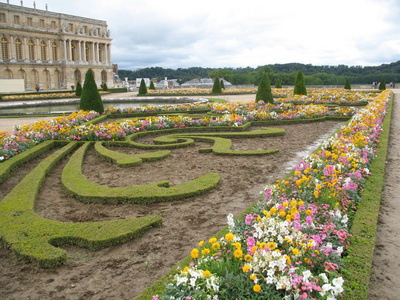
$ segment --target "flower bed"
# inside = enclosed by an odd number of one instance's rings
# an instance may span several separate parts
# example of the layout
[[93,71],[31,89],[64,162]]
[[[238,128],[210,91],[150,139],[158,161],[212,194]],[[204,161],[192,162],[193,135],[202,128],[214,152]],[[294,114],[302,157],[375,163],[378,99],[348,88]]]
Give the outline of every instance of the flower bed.
[[161,296],[154,296],[153,299],[267,299],[338,299],[343,291],[343,279],[341,274],[344,269],[342,256],[349,244],[349,229],[366,179],[370,173],[368,168],[373,160],[378,143],[391,92],[385,91],[369,103],[367,107],[356,114],[347,125],[322,145],[319,151],[305,158],[295,169],[294,173],[274,185],[266,187],[260,200],[243,219],[234,220],[232,216],[228,216],[229,233],[220,239],[212,238],[206,243],[200,242],[200,247],[191,251],[192,262],[177,274]]

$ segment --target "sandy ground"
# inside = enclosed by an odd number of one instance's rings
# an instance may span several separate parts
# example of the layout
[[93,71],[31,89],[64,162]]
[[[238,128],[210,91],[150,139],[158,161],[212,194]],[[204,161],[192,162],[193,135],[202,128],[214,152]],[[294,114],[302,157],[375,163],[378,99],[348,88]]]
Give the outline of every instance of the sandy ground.
[[[71,254],[68,265],[52,270],[41,270],[32,266],[16,263],[6,249],[0,249],[1,283],[0,294],[2,299],[104,299],[108,298],[129,299],[139,292],[141,288],[132,283],[138,281],[139,285],[151,284],[151,279],[167,270],[169,266],[165,261],[166,256],[158,255],[160,249],[143,239],[140,243],[130,243],[92,253],[79,249],[67,249]],[[399,199],[400,189],[400,172],[398,167],[400,163],[400,138],[398,134],[400,127],[400,90],[394,90],[395,94],[386,172],[382,203],[379,218],[373,269],[368,300],[379,299],[399,299],[400,285],[400,222],[398,217],[400,213]],[[110,211],[97,207],[86,207],[82,204],[71,204],[58,190],[57,176],[50,176],[54,181],[44,185],[50,188],[42,190],[37,209],[38,213],[49,218],[60,218],[64,221],[89,220],[101,218],[107,219],[122,216],[128,207],[114,208]],[[267,183],[265,178],[275,178],[283,174],[283,170],[276,173],[280,161],[269,162],[266,170],[260,169],[258,164],[250,166],[250,162],[242,164],[229,161],[228,165],[221,161],[214,161],[210,168],[231,176],[239,169],[243,172],[245,165],[248,169],[239,183],[246,187],[249,177],[253,180],[252,188],[243,193],[234,186],[219,187],[217,194],[229,196],[231,203],[229,207],[238,211],[249,204],[262,185]],[[189,223],[195,230],[191,233],[185,232],[190,240],[194,241],[207,236],[214,222],[219,226],[224,225],[224,212],[220,211],[226,204],[214,202],[220,197],[211,194],[201,199],[219,213],[212,218],[209,211],[204,211],[204,205],[197,203],[198,199],[189,203],[186,208],[168,204],[156,208],[165,216],[177,211],[176,218],[183,219],[185,213],[190,215],[190,211],[199,211]],[[110,166],[89,155],[92,161],[86,164],[91,173],[96,172],[96,168],[100,168],[99,176],[91,178],[106,184],[110,179],[105,171]],[[22,118],[10,119],[0,118],[0,131],[11,131],[14,124],[26,124],[36,122],[38,118]],[[172,237],[176,234],[178,229],[173,218],[169,222],[174,227],[150,234],[154,240],[160,240],[165,235]],[[180,249],[186,244],[182,242],[172,249],[176,254],[171,259],[175,262],[186,255],[189,249]],[[230,101],[253,101],[256,95],[241,95],[239,96],[221,96]],[[145,278],[138,280],[131,272],[137,267],[146,269]],[[184,167],[194,176],[199,173],[198,164]],[[182,160],[178,159],[164,166],[154,166],[158,168],[163,167],[169,170]],[[63,201],[70,210],[60,216],[59,210]],[[134,211],[133,215],[144,215],[149,208],[144,207]],[[10,188],[12,181],[0,186],[0,194]],[[53,198],[56,193],[56,205],[46,203],[46,198]],[[194,153],[177,153],[177,157],[184,155],[194,155]],[[113,293],[117,286],[121,290],[119,294]],[[56,175],[61,171],[56,169],[53,174]],[[29,172],[29,167],[20,172]],[[206,158],[202,164],[210,163]],[[174,180],[178,183],[180,179],[177,176]],[[203,233],[199,232],[199,228],[204,229]],[[130,212],[126,217],[133,217]],[[112,167],[108,172],[112,175]],[[118,178],[110,178],[118,182]],[[125,178],[131,178],[128,173]],[[243,202],[243,198],[248,200]]]

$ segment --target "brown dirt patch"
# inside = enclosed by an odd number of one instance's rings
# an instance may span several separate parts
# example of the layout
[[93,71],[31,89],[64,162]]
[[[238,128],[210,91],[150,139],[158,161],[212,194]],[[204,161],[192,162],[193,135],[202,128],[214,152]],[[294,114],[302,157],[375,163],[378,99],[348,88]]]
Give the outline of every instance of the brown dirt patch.
[[[198,241],[209,238],[226,225],[226,215],[232,213],[237,216],[259,198],[259,193],[266,184],[272,184],[286,175],[291,162],[301,160],[295,156],[300,152],[310,150],[309,146],[325,133],[337,129],[342,123],[329,121],[309,124],[275,126],[287,130],[283,137],[233,139],[234,149],[252,150],[256,149],[279,148],[280,153],[269,156],[237,157],[198,153],[198,149],[207,145],[199,143],[192,147],[172,150],[171,156],[161,161],[146,163],[140,167],[120,168],[97,157],[92,150],[87,154],[83,168],[84,173],[91,181],[110,186],[128,186],[169,179],[173,186],[211,172],[219,172],[222,181],[216,188],[203,195],[179,201],[146,205],[125,204],[121,205],[90,205],[81,203],[65,195],[61,189],[60,179],[65,160],[59,163],[46,179],[37,199],[36,212],[45,218],[67,222],[95,221],[128,218],[157,214],[163,217],[163,227],[152,229],[143,237],[125,244],[93,252],[74,247],[64,247],[68,253],[67,264],[54,269],[41,269],[29,264],[17,262],[9,250],[0,248],[0,299],[131,299],[139,294],[180,260],[189,255],[192,248],[197,246]],[[15,171],[12,178],[0,185],[1,198],[31,169],[43,158],[38,158]],[[117,151],[135,153],[139,151],[131,148],[115,148]]]

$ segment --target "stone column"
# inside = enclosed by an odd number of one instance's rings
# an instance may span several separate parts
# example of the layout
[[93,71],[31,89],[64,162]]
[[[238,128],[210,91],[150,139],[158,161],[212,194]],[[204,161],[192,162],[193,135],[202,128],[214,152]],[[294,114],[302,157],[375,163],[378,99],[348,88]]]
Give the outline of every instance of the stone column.
[[95,46],[93,41],[92,44],[92,61],[94,64],[96,56],[95,53]]
[[82,61],[86,62],[86,43],[87,42],[83,41],[82,40],[83,46],[82,53],[83,53],[82,57],[83,55]]
[[82,61],[81,56],[81,41],[78,41],[77,45],[78,43],[78,61],[81,62]]
[[108,63],[109,62],[108,57],[108,44],[104,44],[104,51],[105,63]]
[[69,40],[68,50],[69,54],[69,60],[73,61],[72,60],[72,42],[73,41]]
[[23,54],[23,59],[25,60],[29,59],[29,51],[28,44],[29,38],[27,37],[23,37],[22,42],[23,40],[23,44],[22,47],[23,51],[22,56]]
[[10,43],[9,52],[10,50],[9,57],[11,59],[16,59],[15,46],[15,41],[14,36],[10,36],[9,43]]
[[68,60],[67,56],[67,52],[66,48],[67,50],[66,44],[66,40],[63,40],[63,50],[64,58],[60,60],[68,61],[66,60]]
[[36,50],[35,51],[35,57],[36,55],[35,59],[38,60],[38,59],[41,60],[41,55],[40,42],[39,38],[34,39],[36,40],[35,45]]
[[96,47],[95,51],[96,55],[96,63],[100,62],[99,61],[99,45],[100,44],[96,43]]

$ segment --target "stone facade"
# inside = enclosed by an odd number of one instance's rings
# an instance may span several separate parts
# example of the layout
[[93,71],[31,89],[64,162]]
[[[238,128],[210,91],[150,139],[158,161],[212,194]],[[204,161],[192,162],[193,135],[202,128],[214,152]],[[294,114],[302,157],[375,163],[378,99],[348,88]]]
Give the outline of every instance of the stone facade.
[[38,87],[42,90],[63,89],[70,89],[79,81],[83,83],[86,72],[90,67],[94,72],[96,84],[100,87],[102,82],[106,82],[108,87],[113,87],[113,68],[111,60],[111,40],[106,21],[98,20],[58,13],[38,9],[4,3],[0,3],[0,79],[24,79],[26,91],[33,90]]

